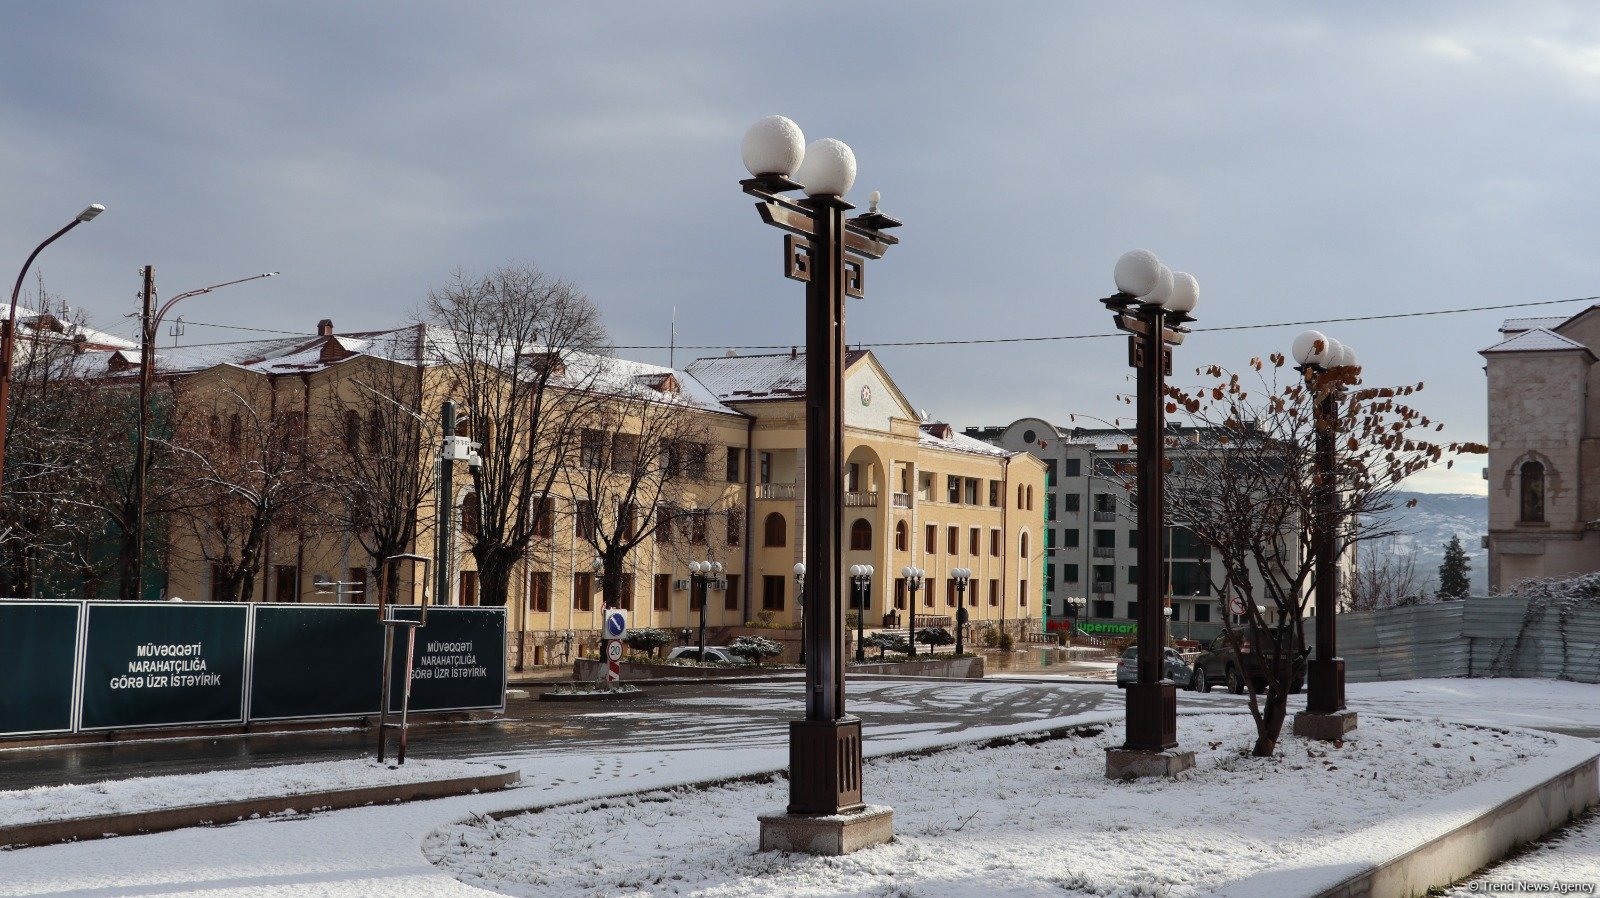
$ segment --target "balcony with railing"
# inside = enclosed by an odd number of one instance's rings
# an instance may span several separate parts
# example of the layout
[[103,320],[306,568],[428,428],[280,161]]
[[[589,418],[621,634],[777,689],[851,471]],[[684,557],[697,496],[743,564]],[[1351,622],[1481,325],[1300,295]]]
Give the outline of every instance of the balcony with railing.
[[879,495],[876,490],[870,491],[849,491],[845,493],[845,507],[874,507],[878,505]]
[[911,493],[899,492],[894,492],[892,495],[892,505],[896,508],[904,508],[908,509],[913,507],[912,498]]
[[1095,510],[1093,513],[1093,521],[1098,522],[1115,522],[1118,516],[1114,510]]
[[1093,557],[1102,558],[1111,558],[1115,556],[1115,546],[1095,546],[1092,553]]
[[1115,589],[1114,584],[1109,581],[1095,581],[1092,585],[1092,592],[1096,594],[1109,594],[1114,593]]
[[756,499],[761,500],[794,500],[797,495],[797,483],[789,483],[761,483],[756,485]]

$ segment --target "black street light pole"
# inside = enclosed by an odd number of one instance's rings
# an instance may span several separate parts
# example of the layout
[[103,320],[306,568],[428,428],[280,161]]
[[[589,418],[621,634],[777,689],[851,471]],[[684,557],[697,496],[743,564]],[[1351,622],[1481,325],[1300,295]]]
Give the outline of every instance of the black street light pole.
[[1165,467],[1165,377],[1171,371],[1171,348],[1182,343],[1198,293],[1197,283],[1188,274],[1174,274],[1146,250],[1127,252],[1117,263],[1115,275],[1118,293],[1103,300],[1118,328],[1129,334],[1129,364],[1137,371],[1137,515],[1138,613],[1137,617],[1138,681],[1125,689],[1126,742],[1120,749],[1107,749],[1107,777],[1126,778],[1155,774],[1171,776],[1194,765],[1193,752],[1177,752],[1176,719],[1176,685],[1164,676],[1166,566],[1162,562],[1165,505],[1163,492]]
[[916,648],[916,628],[915,624],[916,604],[916,596],[923,583],[925,573],[923,569],[909,566],[902,570],[902,576],[905,578],[909,595],[907,611],[908,631],[908,658],[914,659],[917,655]]
[[35,259],[44,249],[78,225],[92,220],[105,210],[101,204],[92,204],[84,209],[74,220],[63,227],[41,243],[30,253],[17,277],[11,297],[9,312],[5,320],[0,323],[0,490],[3,490],[3,479],[7,432],[9,428],[8,409],[16,330],[16,314],[21,288],[27,273]]
[[[761,220],[786,232],[783,259],[785,276],[806,282],[806,565],[811,599],[804,623],[806,662],[806,717],[790,723],[790,788],[787,817],[762,819],[762,848],[789,848],[841,855],[863,845],[801,836],[792,817],[833,818],[868,810],[862,799],[861,721],[845,714],[842,605],[838,593],[844,581],[841,547],[844,467],[843,431],[846,297],[864,295],[865,260],[881,258],[898,240],[885,232],[901,223],[877,211],[876,198],[866,214],[846,219],[852,205],[842,199],[854,182],[855,160],[848,146],[835,140],[820,140],[806,147],[801,131],[791,120],[772,115],[757,122],[744,137],[743,158],[752,177],[740,183],[744,192],[756,198]],[[871,839],[885,842],[889,837],[888,808],[868,815],[883,825]],[[782,194],[801,189],[808,195],[801,201]],[[850,826],[852,822],[825,822],[829,830]]]
[[705,561],[691,561],[689,565],[691,576],[691,595],[699,595],[698,658],[702,664],[706,661],[705,655],[707,622],[707,608],[709,592],[709,582],[717,578],[723,570],[721,562]]
[[1344,386],[1356,379],[1359,369],[1352,349],[1315,331],[1307,331],[1296,338],[1291,350],[1314,401],[1314,445],[1312,547],[1313,551],[1316,655],[1307,665],[1307,706],[1294,720],[1294,734],[1307,738],[1336,741],[1358,725],[1355,712],[1347,710],[1345,699],[1345,665],[1337,650],[1337,616],[1338,587],[1337,532],[1343,521],[1338,492],[1337,447],[1340,402]]
[[875,572],[872,565],[854,565],[851,569],[851,576],[854,593],[853,605],[856,611],[857,627],[854,658],[857,663],[865,663],[864,622],[870,600],[871,582]]
[[955,616],[956,639],[955,654],[958,656],[964,653],[964,633],[969,617],[965,602],[965,594],[971,574],[970,569],[962,568],[956,568],[951,571],[957,595],[957,608]]
[[793,567],[796,584],[796,601],[799,612],[800,624],[802,632],[802,640],[798,660],[801,664],[805,664],[805,645],[804,640],[805,624],[805,564],[797,562]]

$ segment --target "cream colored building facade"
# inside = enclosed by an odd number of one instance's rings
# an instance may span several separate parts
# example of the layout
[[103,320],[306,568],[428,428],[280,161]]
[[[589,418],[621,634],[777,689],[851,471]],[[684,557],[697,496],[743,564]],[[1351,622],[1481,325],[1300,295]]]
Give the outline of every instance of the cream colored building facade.
[[[948,624],[956,614],[956,592],[950,571],[961,566],[973,571],[965,599],[973,626],[995,625],[1014,631],[1037,626],[1042,610],[1044,464],[1027,453],[1008,451],[953,433],[947,425],[923,422],[874,355],[858,351],[848,361],[846,429],[847,475],[845,566],[870,563],[876,571],[866,609],[867,626],[884,625],[887,612],[901,625],[911,596],[900,570],[912,565],[926,570],[926,585],[917,597],[918,624]],[[632,626],[680,631],[697,627],[701,616],[687,566],[694,560],[722,562],[723,579],[707,590],[706,621],[713,629],[755,621],[781,626],[799,623],[794,565],[804,557],[804,356],[783,354],[700,359],[681,371],[623,360],[608,360],[623,381],[669,384],[686,414],[697,416],[706,436],[706,470],[678,497],[691,508],[717,509],[704,523],[649,538],[627,556],[624,605]],[[329,393],[355,397],[364,383],[400,372],[423,380],[424,409],[438,408],[447,375],[408,349],[424,338],[415,328],[337,336],[326,321],[317,338],[252,347],[254,355],[199,368],[184,377],[180,401],[234,394],[262,395],[274,410],[293,410],[313,427]],[[553,514],[549,534],[529,547],[506,596],[510,661],[514,668],[564,662],[597,639],[603,609],[592,545],[578,536],[575,514]],[[375,564],[352,533],[274,528],[251,596],[258,601],[371,602]],[[167,595],[211,601],[214,579],[199,550],[174,534]],[[449,605],[481,602],[468,535],[455,526]],[[414,553],[433,556],[435,508],[419,506]],[[404,575],[401,600],[415,601],[425,587],[419,565]],[[450,495],[459,509],[472,489],[466,470],[459,470]],[[355,583],[360,592],[318,592],[319,579]],[[186,360],[173,357],[162,370],[170,375]],[[555,494],[550,501],[566,507],[573,497]],[[850,602],[850,585],[842,582],[839,594]]]

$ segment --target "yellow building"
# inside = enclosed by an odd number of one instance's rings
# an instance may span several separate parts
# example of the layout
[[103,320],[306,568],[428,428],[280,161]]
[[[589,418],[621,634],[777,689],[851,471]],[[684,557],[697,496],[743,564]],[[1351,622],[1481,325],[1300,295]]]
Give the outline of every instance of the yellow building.
[[[706,621],[713,628],[754,621],[781,626],[798,623],[793,566],[804,557],[804,356],[787,354],[698,359],[683,371],[617,359],[600,360],[607,370],[588,389],[615,389],[620,398],[644,383],[697,425],[698,448],[672,501],[682,526],[663,527],[625,556],[621,602],[633,627],[694,628],[701,617],[687,566],[694,560],[720,561],[726,572],[707,594]],[[870,563],[876,570],[865,618],[869,627],[879,626],[892,608],[900,624],[910,599],[901,568],[916,565],[927,572],[916,610],[921,625],[948,624],[956,609],[955,567],[972,570],[966,601],[975,627],[989,623],[1017,632],[1039,625],[1043,587],[1044,463],[955,433],[945,424],[923,422],[872,353],[856,351],[847,359],[845,566]],[[217,359],[218,350],[163,353],[161,373],[182,378],[177,405],[209,410],[174,420],[209,423],[223,456],[237,429],[227,408],[245,398],[293,432],[347,434],[354,445],[374,422],[327,419],[381,382],[416,381],[421,413],[431,415],[445,396],[448,372],[417,349],[433,338],[421,327],[339,336],[323,321],[316,337],[252,344],[244,357]],[[561,662],[596,639],[602,610],[593,544],[579,533],[589,519],[570,490],[556,489],[540,507],[546,523],[523,557],[508,591],[508,653],[513,669]],[[292,515],[267,533],[251,597],[258,601],[371,601],[376,564],[356,534]],[[222,595],[204,533],[173,530],[167,595],[206,601]],[[470,540],[456,513],[449,604],[481,602]],[[412,552],[433,556],[435,509],[428,500],[417,504]],[[473,503],[466,466],[458,464],[450,498],[460,513]],[[406,572],[401,600],[421,595],[422,571]],[[318,590],[318,580],[358,584],[343,590]],[[107,365],[126,373],[126,359],[118,356]],[[428,465],[437,448],[431,443],[422,450]]]

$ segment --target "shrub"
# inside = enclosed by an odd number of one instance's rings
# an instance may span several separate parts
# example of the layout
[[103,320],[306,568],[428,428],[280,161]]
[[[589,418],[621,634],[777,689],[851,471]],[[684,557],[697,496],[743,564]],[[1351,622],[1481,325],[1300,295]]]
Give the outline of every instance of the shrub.
[[1000,633],[997,628],[991,625],[984,628],[981,634],[980,639],[984,646],[993,648],[999,644]]
[[666,630],[654,628],[630,628],[626,634],[623,641],[632,651],[645,653],[653,657],[659,649],[669,646],[675,641],[673,636]]
[[884,660],[886,652],[906,653],[909,649],[909,643],[904,635],[896,632],[881,631],[867,636],[863,642],[865,646],[878,648],[880,660]]
[[781,654],[784,648],[778,643],[760,636],[739,636],[734,639],[730,647],[734,653],[744,657],[751,658],[759,665],[763,659]]
[[1009,632],[1001,631],[998,640],[998,648],[1002,651],[1012,651],[1014,644],[1013,638]]
[[756,614],[755,626],[769,629],[776,627],[776,613],[770,610],[762,610]]
[[954,638],[948,630],[942,627],[933,627],[919,630],[916,635],[916,642],[933,647],[954,644]]

